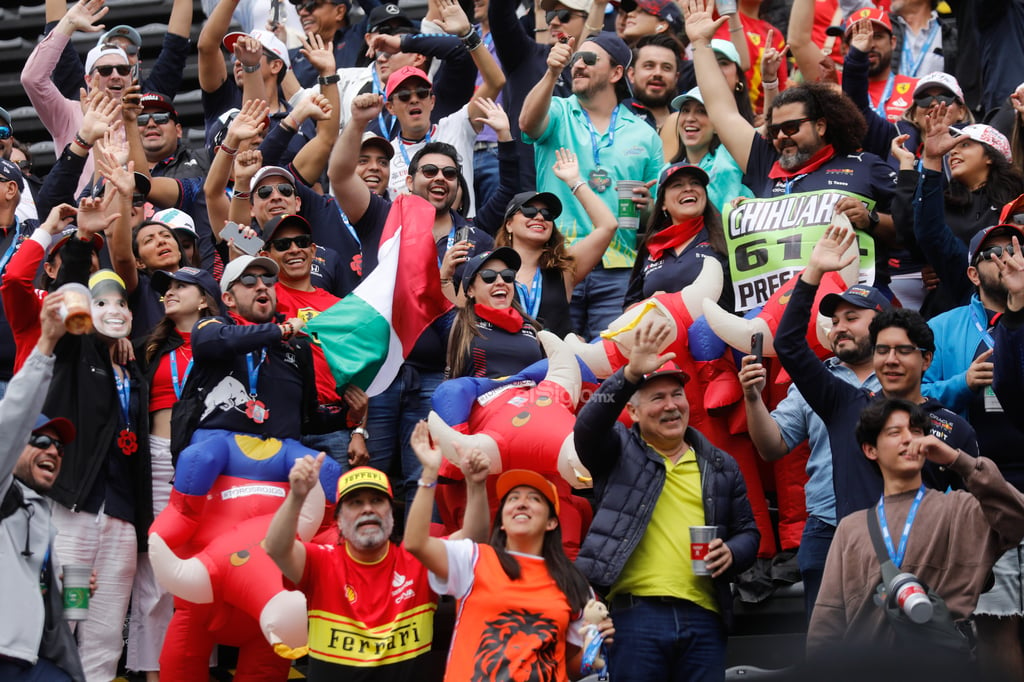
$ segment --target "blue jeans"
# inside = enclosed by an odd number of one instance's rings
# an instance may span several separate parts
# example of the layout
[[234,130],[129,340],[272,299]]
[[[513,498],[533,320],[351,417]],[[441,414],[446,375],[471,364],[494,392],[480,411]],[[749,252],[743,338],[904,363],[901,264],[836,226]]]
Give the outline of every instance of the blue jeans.
[[825,564],[828,553],[836,528],[815,516],[808,516],[804,529],[797,555],[798,565],[803,582],[806,614],[809,622],[822,581]]
[[351,436],[350,431],[342,429],[337,431],[323,434],[311,434],[302,436],[301,443],[309,448],[324,452],[340,464],[342,474],[350,469],[348,461],[348,448]]
[[35,665],[30,665],[26,662],[23,666],[15,661],[0,660],[0,678],[6,682],[71,682],[71,678],[67,673],[52,662],[45,659],[39,659]]
[[498,189],[500,181],[497,147],[474,151],[473,165],[474,189],[477,205],[477,211]]
[[630,270],[625,268],[595,269],[580,283],[575,287],[570,305],[570,311],[574,330],[591,342],[614,321],[623,311],[623,303],[629,280]]
[[389,387],[379,395],[370,398],[367,428],[369,435],[367,445],[370,455],[370,466],[389,473],[394,463],[399,462],[401,467],[401,481],[392,483],[396,497],[403,495],[408,508],[411,504],[421,472],[419,461],[410,445],[410,439],[417,422],[426,418],[431,408],[431,399],[434,391],[444,378],[442,373],[421,372],[411,365],[403,364],[398,375]]
[[611,678],[617,682],[667,682],[723,680],[725,675],[726,647],[726,633],[722,619],[715,613],[683,599],[665,603],[654,598],[634,598],[633,606],[626,608],[613,608],[611,615],[615,626],[614,645],[609,648]]

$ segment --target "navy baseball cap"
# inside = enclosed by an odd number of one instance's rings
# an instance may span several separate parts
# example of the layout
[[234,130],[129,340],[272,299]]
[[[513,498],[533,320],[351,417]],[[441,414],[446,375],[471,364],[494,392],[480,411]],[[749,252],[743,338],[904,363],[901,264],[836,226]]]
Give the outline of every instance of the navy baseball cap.
[[828,294],[822,300],[819,306],[819,313],[827,317],[832,317],[840,303],[845,302],[860,308],[878,311],[888,310],[892,308],[891,302],[876,288],[865,285],[858,284],[851,287],[841,294]]
[[521,266],[521,258],[515,250],[509,247],[500,247],[492,251],[487,251],[476,255],[466,263],[462,278],[462,288],[464,291],[468,289],[477,273],[481,270],[485,262],[492,259],[497,259],[501,261],[510,268],[517,271]]
[[0,181],[11,181],[15,182],[20,192],[24,191],[24,183],[23,176],[17,164],[8,159],[0,158]]
[[45,428],[50,428],[55,432],[63,444],[67,444],[73,441],[76,435],[76,431],[74,426],[68,419],[60,417],[51,419],[44,414],[40,414],[37,419],[31,433],[38,433]]
[[215,300],[220,300],[220,288],[213,276],[205,270],[189,266],[181,268],[174,272],[160,271],[154,272],[151,278],[151,285],[161,296],[166,293],[172,281],[177,281],[198,286]]
[[1016,236],[1023,247],[1024,245],[1024,226],[1012,223],[1004,223],[989,227],[979,231],[972,237],[969,248],[969,265],[976,265],[977,257],[983,246],[985,241],[990,237],[1001,233],[1011,237]]

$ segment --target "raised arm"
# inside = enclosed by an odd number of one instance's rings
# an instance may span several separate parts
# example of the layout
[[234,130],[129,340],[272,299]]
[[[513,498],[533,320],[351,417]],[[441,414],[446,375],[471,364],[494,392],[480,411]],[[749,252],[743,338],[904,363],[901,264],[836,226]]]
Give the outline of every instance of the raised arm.
[[340,206],[353,224],[357,223],[364,215],[370,202],[370,190],[362,179],[357,176],[356,171],[361,150],[362,136],[368,123],[383,110],[383,99],[381,95],[370,93],[362,93],[353,99],[351,107],[351,119],[340,136],[331,154],[328,173],[332,188]]
[[94,156],[97,169],[107,182],[104,202],[113,202],[121,214],[108,236],[108,245],[112,264],[115,271],[125,283],[126,290],[130,295],[138,287],[138,270],[132,248],[132,198],[135,187],[134,178],[134,162],[129,162],[126,168],[121,165],[112,150],[106,149]]
[[727,18],[721,17],[717,20],[712,19],[713,0],[682,0],[686,22],[686,31],[693,48],[693,60],[695,73],[708,114],[714,123],[716,132],[742,171],[746,173],[752,140],[756,132],[753,126],[745,120],[739,112],[733,95],[718,64],[717,58],[711,47],[711,41],[717,30]]
[[776,461],[790,452],[778,425],[771,416],[762,396],[766,383],[767,373],[762,363],[758,363],[754,355],[748,355],[743,358],[739,376],[740,383],[744,393],[748,432],[761,457],[766,461]]
[[412,505],[408,512],[404,537],[404,548],[412,554],[430,571],[444,581],[448,579],[448,559],[447,550],[442,540],[430,536],[430,522],[432,515],[441,456],[440,448],[431,444],[426,421],[419,421],[414,429],[410,443],[422,467],[419,483]]
[[304,573],[306,561],[306,552],[304,544],[297,538],[299,518],[306,498],[319,482],[319,473],[326,454],[320,452],[315,459],[310,454],[296,460],[289,474],[289,491],[284,502],[273,516],[263,543],[265,550],[287,579],[293,583],[300,582]]
[[582,205],[594,228],[587,236],[568,247],[568,251],[575,259],[575,270],[566,274],[567,298],[571,299],[573,287],[582,280],[600,263],[605,251],[615,235],[618,225],[618,219],[607,205],[580,176],[578,158],[570,149],[561,148],[556,151],[556,162],[553,168],[554,174],[568,186],[576,200]]
[[526,96],[520,113],[519,124],[520,130],[531,138],[536,139],[540,137],[548,127],[550,118],[549,111],[554,90],[565,67],[569,64],[575,45],[575,39],[570,37],[566,43],[559,42],[552,44],[547,59],[547,69],[542,77]]
[[459,37],[470,53],[483,81],[474,94],[474,99],[470,101],[468,114],[474,129],[479,133],[484,125],[475,119],[485,114],[477,103],[476,98],[495,99],[506,83],[505,75],[490,52],[483,44],[480,36],[459,4],[456,0],[440,0],[441,17],[436,22],[449,34]]
[[814,43],[812,36],[815,10],[815,0],[793,0],[788,27],[787,40],[790,50],[794,57],[799,71],[804,74],[805,79],[814,81],[819,71],[819,66],[822,56],[822,48]]
[[227,32],[232,19],[233,12],[238,3],[234,0],[220,0],[209,16],[201,31],[197,42],[199,83],[202,90],[209,93],[215,92],[224,82],[229,77],[225,61],[221,51],[221,43]]

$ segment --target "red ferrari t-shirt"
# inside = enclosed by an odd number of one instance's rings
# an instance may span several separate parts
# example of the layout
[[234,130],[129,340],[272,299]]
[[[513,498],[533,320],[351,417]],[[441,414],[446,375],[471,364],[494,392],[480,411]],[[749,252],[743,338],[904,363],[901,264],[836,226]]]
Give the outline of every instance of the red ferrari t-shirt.
[[[323,289],[315,288],[308,292],[292,288],[278,281],[276,288],[278,299],[277,310],[288,318],[297,317],[307,322],[332,306],[341,299]],[[341,400],[337,392],[335,379],[328,365],[319,340],[314,335],[312,347],[318,398],[321,404],[335,403]]]

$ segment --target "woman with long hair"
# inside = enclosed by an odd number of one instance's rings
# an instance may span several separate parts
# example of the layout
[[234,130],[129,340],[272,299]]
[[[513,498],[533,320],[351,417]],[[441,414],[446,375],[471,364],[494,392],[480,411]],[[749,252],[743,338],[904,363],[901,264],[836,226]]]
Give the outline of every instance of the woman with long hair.
[[658,191],[643,240],[638,246],[638,252],[625,297],[626,307],[660,292],[677,292],[692,283],[709,261],[718,263],[723,270],[724,283],[721,304],[727,310],[733,310],[731,288],[728,283],[727,250],[719,212],[708,199],[709,175],[700,167],[683,160],[670,166],[661,173]]
[[[404,547],[427,567],[431,585],[437,593],[456,596],[459,616],[449,654],[445,680],[496,679],[499,665],[512,666],[527,680],[560,681],[579,675],[582,640],[579,630],[583,608],[592,595],[586,579],[563,552],[558,515],[558,494],[553,484],[536,472],[520,469],[507,470],[498,477],[494,490],[501,501],[493,525],[490,543],[486,545],[467,540],[447,541],[429,536],[429,526],[441,455],[439,448],[432,447],[426,423],[419,423],[410,442],[422,465],[422,474],[405,529]],[[600,625],[608,642],[613,631],[609,618]],[[465,458],[484,457],[479,450],[462,453]],[[518,644],[515,660],[507,660],[512,644]]]
[[574,288],[598,264],[615,235],[618,224],[617,218],[587,183],[582,180],[576,155],[565,148],[556,150],[557,161],[553,167],[554,174],[571,188],[574,196],[582,205],[593,225],[593,231],[569,247],[554,222],[562,212],[561,202],[555,195],[547,192],[524,192],[514,196],[506,208],[503,224],[495,236],[495,246],[513,248],[521,259],[515,286],[516,298],[525,311],[544,328],[563,338],[572,331],[569,303]]
[[495,378],[513,374],[543,357],[535,326],[515,299],[515,287],[516,273],[521,264],[518,254],[512,248],[503,247],[476,255],[466,264],[461,285],[465,296],[453,322],[448,347],[447,378],[466,376]]

